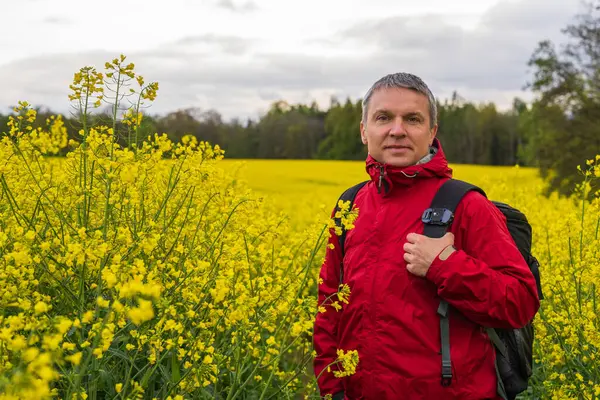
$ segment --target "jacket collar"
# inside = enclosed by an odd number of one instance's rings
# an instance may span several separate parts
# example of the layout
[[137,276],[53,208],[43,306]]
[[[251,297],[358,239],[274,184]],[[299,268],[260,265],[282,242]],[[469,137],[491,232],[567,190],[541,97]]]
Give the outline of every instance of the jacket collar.
[[430,153],[414,165],[403,167],[397,167],[382,163],[375,159],[369,154],[366,160],[366,170],[369,175],[371,180],[375,182],[379,192],[385,194],[389,194],[394,187],[412,186],[421,179],[436,178],[448,178],[452,177],[452,170],[449,166],[441,145],[438,139],[434,139]]

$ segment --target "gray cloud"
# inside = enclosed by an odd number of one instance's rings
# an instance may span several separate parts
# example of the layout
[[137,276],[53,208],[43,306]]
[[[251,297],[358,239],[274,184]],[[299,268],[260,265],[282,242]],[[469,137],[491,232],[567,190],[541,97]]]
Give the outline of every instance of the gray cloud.
[[[150,111],[162,113],[185,107],[215,108],[226,118],[256,116],[256,112],[266,109],[272,101],[282,98],[292,102],[300,101],[309,102],[315,98],[325,102],[331,96],[360,98],[375,79],[390,72],[410,71],[424,78],[438,97],[447,99],[455,89],[466,99],[476,101],[493,101],[509,105],[515,95],[526,97],[521,90],[528,77],[526,63],[539,41],[548,38],[556,41],[562,38],[561,31],[578,9],[574,3],[567,7],[561,0],[523,0],[518,3],[502,2],[484,16],[481,24],[473,30],[466,30],[449,24],[443,16],[395,17],[360,22],[323,41],[319,47],[332,50],[329,56],[306,55],[291,48],[288,53],[258,52],[255,41],[231,36],[205,35],[184,38],[151,50],[127,54],[145,79],[160,82],[159,95]],[[60,112],[68,108],[68,87],[74,72],[84,65],[94,65],[101,69],[105,62],[119,55],[101,51],[83,53],[41,56],[0,66],[0,106],[14,105],[18,100],[27,100],[35,104],[46,105]],[[339,49],[353,49],[352,55],[337,55]]]
[[568,7],[563,0],[525,0],[520,2],[502,2],[492,8],[484,15],[480,24],[474,31],[468,31],[444,23],[441,16],[430,15],[413,18],[393,17],[381,20],[367,21],[345,30],[341,35],[363,46],[375,48],[369,56],[370,62],[378,66],[388,65],[390,70],[409,70],[428,79],[436,86],[443,87],[451,86],[485,90],[518,90],[525,84],[527,77],[527,62],[539,41],[548,38],[558,41],[562,39],[560,30],[569,22],[577,9],[572,6]]
[[484,16],[481,22],[481,26],[487,29],[515,33],[519,33],[527,35],[532,33],[541,32],[549,35],[556,36],[557,30],[556,21],[560,22],[558,29],[562,29],[566,23],[572,22],[572,16],[576,13],[584,12],[588,9],[584,8],[585,2],[581,0],[531,0],[515,2],[513,1],[503,0],[491,8]]
[[97,51],[84,54],[46,55],[20,60],[0,66],[0,87],[4,88],[0,94],[0,109],[16,105],[18,101],[24,100],[35,105],[46,106],[53,110],[64,112],[69,110],[68,103],[68,87],[73,78],[73,74],[85,65],[94,65],[100,68],[107,61],[111,60],[116,55]]

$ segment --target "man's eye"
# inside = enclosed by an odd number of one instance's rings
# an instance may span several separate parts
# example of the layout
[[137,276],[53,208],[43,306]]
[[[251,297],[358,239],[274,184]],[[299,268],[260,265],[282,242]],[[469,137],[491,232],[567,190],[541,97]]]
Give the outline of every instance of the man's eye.
[[375,118],[378,120],[383,120],[387,119],[387,116],[385,115],[379,115]]

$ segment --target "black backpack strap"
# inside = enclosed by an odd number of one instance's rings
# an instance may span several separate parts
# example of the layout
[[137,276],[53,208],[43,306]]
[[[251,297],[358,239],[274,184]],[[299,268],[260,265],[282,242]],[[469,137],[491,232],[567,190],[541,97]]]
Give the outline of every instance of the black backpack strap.
[[[485,192],[476,186],[460,180],[450,179],[439,188],[432,201],[429,208],[425,210],[422,216],[422,221],[425,225],[423,235],[434,238],[440,238],[444,236],[454,219],[455,210],[462,199],[467,193],[474,190],[479,192],[485,196]],[[452,366],[450,354],[449,327],[449,321],[448,317],[449,305],[445,300],[441,300],[437,311],[440,317],[441,357],[442,355],[442,375],[441,384],[444,386],[449,386],[452,380]]]
[[[345,191],[341,195],[336,203],[335,208],[335,212],[339,211],[338,205],[340,200],[345,202],[350,200],[350,211],[354,204],[355,197],[363,186],[369,182],[368,180],[359,183],[349,188]],[[342,233],[338,239],[341,251],[340,274],[340,285],[343,281],[343,264],[344,248],[346,235],[346,231],[340,219],[334,217],[335,224],[342,229]]]
[[478,187],[464,181],[453,179],[448,179],[439,189],[432,201],[429,208],[425,210],[422,216],[422,220],[425,224],[423,235],[434,238],[438,238],[443,237],[454,218],[454,213],[458,205],[464,196],[470,191],[477,191],[486,196],[485,192]]
[[447,302],[442,300],[440,303],[437,311],[440,317],[440,329],[441,345],[442,367],[442,378],[441,382],[442,386],[449,386],[452,380],[452,368],[450,352],[449,333],[449,329],[448,310],[449,306]]

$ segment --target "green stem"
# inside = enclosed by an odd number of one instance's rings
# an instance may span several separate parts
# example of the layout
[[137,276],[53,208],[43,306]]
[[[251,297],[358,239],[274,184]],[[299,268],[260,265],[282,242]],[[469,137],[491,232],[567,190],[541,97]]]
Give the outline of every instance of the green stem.
[[82,113],[82,124],[84,133],[81,146],[82,150],[80,160],[80,188],[82,189],[84,197],[83,204],[83,209],[80,202],[78,205],[79,224],[87,229],[87,221],[85,213],[85,206],[88,202],[87,181],[87,166],[88,162],[87,157],[87,140],[89,131],[87,121],[87,115],[90,92],[89,81],[89,73],[88,71],[85,98],[85,104],[81,111],[81,101],[80,102],[80,110]]
[[112,163],[114,159],[114,151],[115,139],[117,135],[117,114],[119,102],[119,94],[121,83],[121,71],[120,66],[118,66],[119,70],[117,76],[117,82],[114,106],[113,105],[112,126],[112,133],[110,145],[109,160],[110,162],[108,171],[105,175],[106,182],[105,187],[105,194],[106,200],[104,209],[103,228],[103,239],[106,240],[108,231],[109,222],[110,202],[112,177],[110,176],[113,170]]

